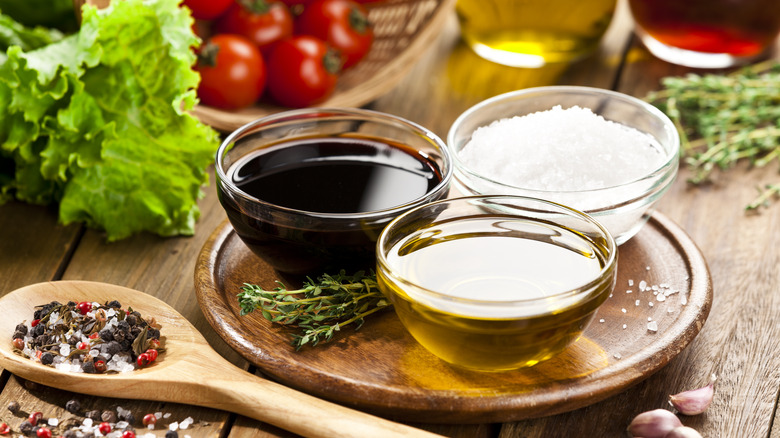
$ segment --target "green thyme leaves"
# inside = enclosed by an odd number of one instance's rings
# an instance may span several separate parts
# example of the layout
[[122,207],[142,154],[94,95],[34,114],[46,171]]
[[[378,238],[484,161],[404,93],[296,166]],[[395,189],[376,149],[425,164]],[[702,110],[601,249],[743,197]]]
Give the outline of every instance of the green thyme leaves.
[[391,305],[378,289],[375,273],[365,274],[364,270],[349,276],[343,270],[336,275],[324,274],[315,281],[308,278],[300,289],[288,290],[281,282],[274,290],[265,290],[259,286],[245,283],[238,297],[242,316],[259,309],[265,318],[274,323],[297,326],[301,331],[293,335],[292,344],[297,350],[307,344],[313,345],[331,340],[335,332],[348,325],[354,325],[356,331],[364,324],[364,318]]
[[[708,181],[715,169],[727,170],[742,159],[747,159],[758,168],[777,160],[780,155],[780,64],[775,61],[767,61],[728,74],[688,75],[684,77],[667,77],[662,80],[663,90],[647,95],[646,99],[667,114],[677,127],[681,137],[681,158],[693,172],[690,182],[697,184]],[[757,197],[746,209],[754,209],[766,204],[780,193],[780,184],[767,184]]]

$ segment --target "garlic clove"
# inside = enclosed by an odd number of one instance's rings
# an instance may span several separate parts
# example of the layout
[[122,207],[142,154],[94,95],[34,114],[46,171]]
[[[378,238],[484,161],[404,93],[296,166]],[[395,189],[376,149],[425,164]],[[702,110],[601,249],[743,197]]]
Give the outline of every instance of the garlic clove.
[[684,426],[682,426],[674,429],[667,434],[664,438],[703,438],[699,432],[692,428]]
[[682,392],[678,394],[669,396],[669,403],[682,414],[687,415],[697,415],[706,411],[712,401],[714,394],[714,384],[717,378],[713,373],[708,385],[701,388]]
[[676,428],[681,427],[682,424],[676,415],[670,411],[665,409],[656,409],[656,410],[644,412],[636,416],[632,421],[628,428],[628,432],[634,437],[651,438],[665,438],[667,434]]

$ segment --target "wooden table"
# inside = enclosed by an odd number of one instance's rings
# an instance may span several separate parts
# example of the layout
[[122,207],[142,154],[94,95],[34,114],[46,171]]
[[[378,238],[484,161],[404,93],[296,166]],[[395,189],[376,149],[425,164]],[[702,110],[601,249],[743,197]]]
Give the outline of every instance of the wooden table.
[[[450,437],[553,437],[586,436],[620,437],[636,413],[666,406],[667,395],[702,385],[713,372],[719,376],[715,399],[706,414],[683,418],[683,423],[699,430],[706,437],[780,437],[780,422],[775,422],[780,384],[780,218],[780,204],[748,215],[742,208],[754,197],[758,186],[779,180],[776,164],[762,169],[749,169],[745,165],[719,175],[713,184],[693,188],[685,182],[690,173],[684,169],[658,209],[686,230],[708,261],[714,286],[714,302],[709,318],[697,338],[665,368],[624,392],[583,409],[555,416],[504,424],[464,425],[417,425]],[[248,368],[248,364],[225,344],[207,323],[195,298],[193,279],[196,257],[210,234],[225,218],[212,182],[200,204],[202,214],[194,237],[162,238],[145,234],[108,244],[100,232],[75,225],[59,226],[54,209],[11,202],[0,207],[0,295],[33,282],[76,279],[107,282],[142,290],[163,299],[193,322],[215,349],[238,366]],[[586,85],[610,89],[641,97],[658,87],[660,77],[684,74],[692,70],[656,60],[632,37],[632,24],[623,3],[597,55],[572,65],[531,70],[505,68],[480,60],[460,43],[454,13],[437,43],[399,86],[367,107],[401,116],[426,126],[443,137],[458,114],[480,100],[507,91],[534,86],[556,84]],[[76,397],[87,410],[119,406],[133,410],[138,418],[148,412],[170,412],[169,421],[180,421],[191,415],[197,424],[179,436],[279,437],[291,435],[270,426],[217,410],[153,402],[121,400],[122,394],[108,394],[102,399],[30,385],[4,371],[0,380],[0,416],[16,427],[20,421],[3,408],[14,399],[27,411],[40,411],[51,417],[65,417],[65,401]],[[301,407],[301,421],[306,421],[305,405]]]

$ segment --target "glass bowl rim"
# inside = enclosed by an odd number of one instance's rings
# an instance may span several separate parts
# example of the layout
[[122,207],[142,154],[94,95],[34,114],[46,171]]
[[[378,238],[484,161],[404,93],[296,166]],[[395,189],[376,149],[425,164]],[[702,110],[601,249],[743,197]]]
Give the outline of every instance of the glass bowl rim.
[[[422,205],[401,214],[388,224],[382,231],[377,240],[376,258],[379,271],[392,278],[394,282],[415,288],[415,292],[432,298],[441,299],[473,306],[492,307],[542,303],[554,299],[568,298],[581,294],[588,294],[598,283],[602,282],[606,273],[617,269],[618,246],[609,231],[598,221],[586,213],[556,202],[526,196],[512,195],[477,195],[443,199]],[[451,202],[484,201],[491,199],[499,199],[531,201],[551,206],[568,215],[582,219],[596,226],[599,233],[604,237],[607,244],[608,257],[604,265],[593,279],[583,285],[551,295],[542,297],[513,300],[484,300],[454,296],[424,287],[397,274],[396,270],[392,268],[385,255],[385,244],[386,236],[393,231],[400,222],[424,209]],[[413,297],[412,301],[419,302]]]
[[[215,161],[215,174],[219,184],[223,186],[235,196],[239,196],[245,200],[262,206],[271,210],[293,215],[302,215],[313,218],[343,220],[357,220],[381,218],[425,203],[428,198],[445,190],[450,185],[454,172],[454,167],[451,153],[442,139],[432,131],[425,127],[402,117],[378,111],[360,108],[346,108],[311,107],[299,109],[288,110],[262,117],[245,124],[232,132],[222,141],[216,152]],[[323,114],[327,116],[335,116],[350,117],[354,119],[378,119],[392,126],[407,129],[428,140],[437,147],[441,155],[443,172],[441,181],[423,195],[405,203],[386,209],[355,213],[328,213],[297,209],[282,206],[259,199],[241,190],[228,178],[223,169],[223,156],[231,149],[233,144],[245,135],[250,134],[256,127],[269,126],[282,121],[300,116],[312,116],[306,121],[316,121],[317,114]]]
[[[593,194],[603,193],[643,183],[669,173],[674,173],[678,168],[680,145],[680,136],[674,124],[669,117],[656,107],[638,98],[622,93],[610,90],[593,87],[579,86],[542,86],[507,92],[484,100],[474,105],[461,113],[451,126],[447,135],[447,146],[450,151],[454,165],[455,171],[465,173],[471,179],[480,180],[516,192],[523,192],[529,194],[524,196],[543,198],[551,194]],[[455,149],[455,143],[454,138],[456,129],[464,123],[466,119],[484,108],[505,100],[519,96],[529,95],[536,93],[545,94],[564,93],[598,95],[614,98],[635,105],[661,121],[670,136],[672,150],[668,152],[664,146],[663,151],[666,155],[666,159],[649,173],[638,178],[616,185],[594,189],[578,190],[546,190],[523,187],[509,184],[495,180],[485,175],[476,172],[464,163]],[[461,183],[470,189],[468,184]],[[605,207],[598,210],[604,210],[609,208]]]

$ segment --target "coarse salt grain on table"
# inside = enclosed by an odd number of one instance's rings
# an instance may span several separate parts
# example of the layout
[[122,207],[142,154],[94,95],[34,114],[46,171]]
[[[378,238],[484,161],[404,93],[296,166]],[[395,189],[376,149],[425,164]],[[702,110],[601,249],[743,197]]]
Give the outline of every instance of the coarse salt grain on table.
[[621,185],[641,178],[660,166],[664,160],[660,147],[652,137],[635,129],[607,120],[588,109],[576,106],[564,109],[559,105],[549,110],[498,120],[474,131],[470,140],[459,153],[461,160],[474,171],[483,174],[500,183],[536,190],[551,191],[574,191],[591,190]]

